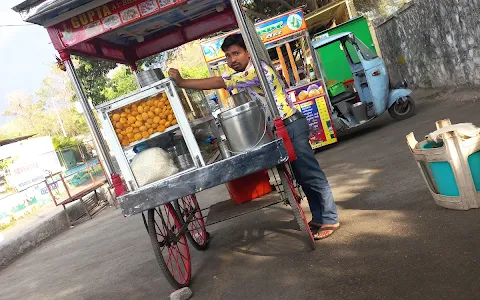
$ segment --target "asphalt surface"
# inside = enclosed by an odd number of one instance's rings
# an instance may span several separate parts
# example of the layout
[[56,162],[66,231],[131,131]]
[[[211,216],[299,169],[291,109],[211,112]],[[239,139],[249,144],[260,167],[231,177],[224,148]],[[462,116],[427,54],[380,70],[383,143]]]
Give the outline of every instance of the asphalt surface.
[[[435,128],[434,121],[449,117],[454,122],[472,122],[480,126],[480,106],[475,91],[465,91],[416,94],[418,98],[428,96],[417,103],[417,116],[398,123],[386,115],[362,129],[343,137],[341,143],[318,152],[317,157],[330,180],[339,209],[342,229],[329,239],[317,243],[317,251],[306,252],[289,207],[278,205],[208,228],[213,237],[210,249],[205,252],[198,252],[192,249],[194,299],[473,299],[480,299],[480,241],[477,237],[480,227],[480,210],[452,211],[436,206],[407,147],[405,136],[413,130],[419,140]],[[0,299],[149,299],[166,299],[172,290],[160,272],[140,217],[122,218],[119,210],[110,208],[94,218],[52,239],[19,259],[0,273]],[[228,198],[223,187],[203,192],[199,198],[203,208]]]

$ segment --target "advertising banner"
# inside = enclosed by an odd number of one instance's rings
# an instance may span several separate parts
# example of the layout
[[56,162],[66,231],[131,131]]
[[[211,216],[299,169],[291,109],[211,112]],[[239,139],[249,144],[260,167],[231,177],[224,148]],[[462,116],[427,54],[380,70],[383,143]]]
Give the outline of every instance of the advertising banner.
[[[307,29],[306,22],[302,10],[297,10],[259,23],[255,24],[257,32],[261,39],[265,44],[291,35]],[[237,30],[201,44],[206,63],[224,58],[224,54],[220,47],[227,36],[236,33],[240,32]]]

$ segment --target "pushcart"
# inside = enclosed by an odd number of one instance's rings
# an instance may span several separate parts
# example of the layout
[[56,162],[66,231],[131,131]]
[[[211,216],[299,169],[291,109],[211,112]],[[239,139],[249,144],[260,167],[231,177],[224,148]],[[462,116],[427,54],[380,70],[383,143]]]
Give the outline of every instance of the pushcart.
[[[70,55],[77,55],[95,59],[108,60],[128,65],[134,70],[138,61],[152,55],[220,31],[226,31],[238,26],[252,55],[252,62],[258,71],[261,67],[260,57],[265,60],[266,51],[255,31],[253,24],[247,17],[238,0],[118,0],[114,1],[96,0],[92,1],[50,0],[37,5],[28,0],[14,8],[28,22],[45,26],[73,82],[107,170],[112,176],[116,176],[106,141],[118,162],[126,187],[126,193],[118,198],[124,216],[142,214],[158,262],[168,281],[175,287],[184,287],[190,285],[192,273],[188,240],[198,250],[208,249],[210,236],[206,229],[206,223],[195,194],[202,191],[262,170],[274,170],[277,191],[270,195],[289,205],[298,224],[303,240],[310,250],[315,248],[314,240],[300,203],[302,197],[298,191],[288,162],[292,155],[286,140],[280,138],[229,158],[213,162],[207,161],[194,134],[195,125],[215,122],[210,116],[192,119],[187,116],[185,101],[172,80],[167,78],[144,87],[135,92],[96,107],[104,130],[102,136],[77,76]],[[186,154],[190,159],[190,165],[171,176],[145,185],[140,185],[125,152],[142,142],[167,136],[176,131],[188,149]],[[153,114],[168,115],[167,121],[155,128],[141,128],[141,137],[132,142],[128,139],[122,140],[122,133],[129,134],[122,127],[123,122],[130,122],[130,114],[123,120],[122,114],[130,111],[135,105],[137,113],[147,109]],[[258,72],[272,117],[279,115],[272,95],[263,72]]]

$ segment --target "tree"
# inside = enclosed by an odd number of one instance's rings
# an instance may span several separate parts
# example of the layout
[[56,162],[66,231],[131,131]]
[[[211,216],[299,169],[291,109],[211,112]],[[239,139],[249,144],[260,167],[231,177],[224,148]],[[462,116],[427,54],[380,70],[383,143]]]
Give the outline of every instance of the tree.
[[371,19],[375,19],[379,17],[385,17],[390,15],[400,8],[405,4],[411,0],[355,0],[355,8],[362,14],[367,16]]
[[171,52],[169,57],[166,63],[170,68],[175,68],[179,69],[181,73],[184,78],[196,78],[196,79],[209,77],[210,75],[208,68],[205,62],[203,57],[202,52],[200,41],[194,41],[179,47],[172,52]]
[[258,19],[264,19],[268,17],[272,17],[285,12],[302,6],[306,6],[308,12],[313,11],[323,6],[328,4],[334,0],[243,0],[243,4],[248,13],[254,17],[258,22]]
[[75,57],[76,70],[78,77],[79,77],[86,95],[87,97],[92,103],[95,106],[105,102],[108,100],[104,94],[102,93],[107,85],[108,81],[107,74],[117,66],[117,64],[113,62],[101,61],[97,61],[91,60],[81,57]]
[[21,135],[38,134],[42,135],[55,134],[59,134],[60,132],[55,130],[52,126],[53,116],[46,111],[45,106],[45,102],[41,100],[35,101],[32,95],[30,95],[23,93],[11,93],[7,96],[9,104],[9,108],[4,113],[5,116],[9,116],[14,118],[14,120],[10,122],[6,128],[9,135]]
[[138,89],[138,86],[134,75],[130,69],[125,66],[119,66],[113,75],[111,79],[108,80],[107,85],[103,90],[102,93],[107,100],[112,100],[121,96],[132,92]]

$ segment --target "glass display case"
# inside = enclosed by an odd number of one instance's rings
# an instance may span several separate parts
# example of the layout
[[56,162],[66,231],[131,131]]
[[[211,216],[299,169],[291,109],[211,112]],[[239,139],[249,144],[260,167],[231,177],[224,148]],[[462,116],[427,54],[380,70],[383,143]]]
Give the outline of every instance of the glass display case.
[[[209,110],[204,108],[209,106],[202,91],[195,92],[178,89],[172,80],[167,78],[122,97],[96,107],[99,113],[105,137],[119,164],[121,171],[130,191],[138,189],[141,185],[132,170],[132,163],[138,154],[148,149],[155,148],[161,148],[169,154],[172,162],[176,167],[176,173],[170,176],[175,176],[206,165],[210,155],[212,146],[198,145],[204,143],[205,138],[204,127],[215,126],[215,122]],[[153,168],[156,161],[151,161]],[[200,138],[198,132],[202,133]]]

